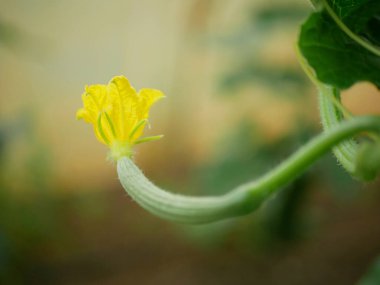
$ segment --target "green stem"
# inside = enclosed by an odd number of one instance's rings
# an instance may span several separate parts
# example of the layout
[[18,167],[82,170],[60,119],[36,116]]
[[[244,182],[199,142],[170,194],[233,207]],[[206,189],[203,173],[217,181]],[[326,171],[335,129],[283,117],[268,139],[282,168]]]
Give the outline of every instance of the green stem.
[[[340,101],[340,94],[338,89],[319,83],[317,87],[319,91],[319,105],[320,115],[324,131],[328,131],[334,128],[344,121],[344,117],[343,114],[330,99],[332,97],[336,98],[336,100]],[[355,170],[356,158],[358,150],[358,143],[352,138],[335,145],[332,150],[334,154],[338,161],[346,171],[352,175],[354,175]]]
[[[352,118],[351,113],[341,104],[340,97],[340,93],[338,89],[324,84],[318,80],[315,74],[302,55],[299,49],[297,47],[296,52],[300,64],[306,74],[315,85],[319,92],[319,109],[324,131],[328,131],[344,121],[344,116],[347,118]],[[355,172],[355,162],[358,149],[358,145],[355,140],[351,138],[333,147],[333,152],[339,162],[345,170],[353,176]]]
[[373,45],[369,42],[363,39],[349,29],[342,21],[328,3],[327,0],[322,0],[323,5],[328,13],[339,27],[345,33],[353,40],[364,48],[376,55],[380,57],[380,49],[376,46]]
[[161,189],[148,180],[137,166],[127,157],[120,158],[117,163],[117,171],[122,185],[132,198],[144,208],[157,216],[170,220],[183,223],[205,223],[248,214],[256,209],[274,193],[297,177],[319,158],[331,149],[330,148],[363,131],[380,131],[380,117],[368,117],[355,118],[341,123],[319,135],[301,148],[286,160],[257,180],[241,185],[224,195],[218,196],[195,197],[171,193]]

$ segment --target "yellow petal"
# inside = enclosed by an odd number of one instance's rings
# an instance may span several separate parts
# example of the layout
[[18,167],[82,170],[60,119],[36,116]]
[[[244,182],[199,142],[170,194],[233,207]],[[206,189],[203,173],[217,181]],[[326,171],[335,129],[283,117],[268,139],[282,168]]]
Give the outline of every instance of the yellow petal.
[[76,119],[78,120],[83,119],[87,122],[89,122],[88,118],[88,114],[86,110],[84,108],[80,108],[76,113]]
[[139,91],[139,104],[138,108],[139,112],[139,120],[144,119],[148,117],[148,112],[152,105],[160,99],[165,97],[165,96],[160,90],[144,88]]
[[106,108],[107,89],[105,85],[93,85],[91,86],[86,86],[85,91],[82,95],[82,99],[84,107],[77,112],[77,117],[82,118],[87,122],[95,124],[99,113]]
[[[164,97],[165,97],[163,93],[159,90],[151,89],[144,88],[139,91],[138,96],[138,101],[135,107],[135,111],[137,119],[133,129],[135,131],[133,135],[130,134],[130,140],[131,144],[135,144],[134,143],[143,133],[145,126],[147,122],[146,120],[148,117],[149,111],[151,107],[155,102]],[[145,123],[141,125],[138,129],[135,130],[136,126],[142,122],[143,121],[145,121]]]
[[111,104],[112,104],[112,109],[108,114],[114,125],[115,131],[117,135],[117,139],[121,141],[127,141],[130,132],[133,128],[137,122],[138,118],[137,119],[136,108],[138,104],[138,96],[134,88],[130,84],[127,78],[123,76],[115,76],[110,82],[108,86],[108,90]]

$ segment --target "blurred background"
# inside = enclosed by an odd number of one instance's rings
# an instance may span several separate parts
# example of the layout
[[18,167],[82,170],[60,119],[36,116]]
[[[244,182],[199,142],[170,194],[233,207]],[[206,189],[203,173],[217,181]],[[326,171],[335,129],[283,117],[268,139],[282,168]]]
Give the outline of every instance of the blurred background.
[[[375,261],[380,252],[380,200],[379,181],[364,185],[355,181],[340,169],[332,155],[328,154],[304,174],[254,213],[245,217],[202,226],[183,226],[160,220],[141,209],[126,194],[118,182],[114,165],[106,160],[107,149],[96,140],[91,126],[75,120],[75,112],[82,104],[80,96],[86,84],[105,84],[115,75],[125,74],[137,89],[148,87],[162,90],[168,96],[151,110],[151,128],[145,134],[165,134],[164,139],[137,147],[135,161],[155,183],[174,192],[198,195],[222,194],[239,184],[258,177],[279,163],[321,130],[315,90],[301,71],[295,56],[295,46],[299,25],[312,10],[306,0],[273,1],[176,0],[65,0],[0,0],[0,284],[355,284],[361,279],[363,284],[377,284],[380,267]],[[356,114],[378,114],[380,110],[379,90],[362,82],[342,94],[345,105]]]

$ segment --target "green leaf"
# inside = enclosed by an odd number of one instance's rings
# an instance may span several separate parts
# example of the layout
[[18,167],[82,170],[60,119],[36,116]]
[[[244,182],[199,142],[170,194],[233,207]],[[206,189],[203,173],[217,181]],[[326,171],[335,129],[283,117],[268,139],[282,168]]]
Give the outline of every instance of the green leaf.
[[[380,57],[375,54],[356,42],[345,33],[341,29],[335,22],[329,14],[325,11],[313,13],[302,26],[298,44],[303,55],[307,60],[310,66],[314,69],[319,80],[330,85],[343,89],[348,88],[357,82],[362,81],[370,81],[380,89]],[[330,0],[329,3],[337,15],[351,31],[371,42],[374,45],[380,42],[380,21],[378,17],[380,14],[380,1],[376,0]]]
[[325,12],[319,12],[311,15],[307,21],[302,26],[299,41],[299,46],[303,55],[315,71],[319,80],[330,85],[343,89],[348,88],[357,82],[362,81],[370,81],[380,88],[380,58],[378,57],[355,42],[345,34]]
[[375,3],[378,1],[368,0],[328,0],[328,2],[340,18],[343,20],[347,17],[351,16],[353,14],[359,9],[363,7],[367,6],[368,3]]
[[372,42],[375,44],[380,44],[380,1],[376,0],[355,0],[345,1],[329,0],[328,2],[331,6],[340,19],[355,33]]

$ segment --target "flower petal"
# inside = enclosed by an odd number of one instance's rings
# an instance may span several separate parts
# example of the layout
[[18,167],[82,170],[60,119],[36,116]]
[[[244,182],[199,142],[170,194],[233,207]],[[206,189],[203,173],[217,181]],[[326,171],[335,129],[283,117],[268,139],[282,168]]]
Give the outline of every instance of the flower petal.
[[83,109],[85,108],[81,108],[77,111],[76,116],[76,118],[77,120],[84,119],[86,122],[91,123],[89,117],[87,110]]
[[139,107],[138,107],[140,114],[140,119],[144,119],[148,117],[148,112],[152,105],[160,99],[165,97],[165,96],[160,90],[144,88],[139,91]]
[[107,90],[105,85],[93,85],[85,87],[85,91],[82,95],[82,99],[84,107],[77,112],[77,118],[83,118],[86,122],[95,124],[97,119],[98,113],[105,108],[107,94]]
[[[154,103],[160,99],[165,97],[163,93],[159,90],[153,89],[144,88],[139,91],[138,96],[138,102],[135,108],[136,112],[136,115],[138,119],[137,124],[142,121],[147,119],[149,114],[149,111],[151,107]],[[144,128],[146,124],[145,122],[141,127],[136,130],[136,131],[130,139],[132,144],[143,134]]]
[[115,76],[110,82],[108,86],[109,98],[112,105],[112,109],[108,113],[111,119],[114,124],[115,130],[117,137],[120,141],[124,141],[128,140],[129,134],[130,132],[138,121],[136,113],[136,107],[138,104],[138,99],[137,94],[135,90],[130,84],[127,78],[123,76]]

